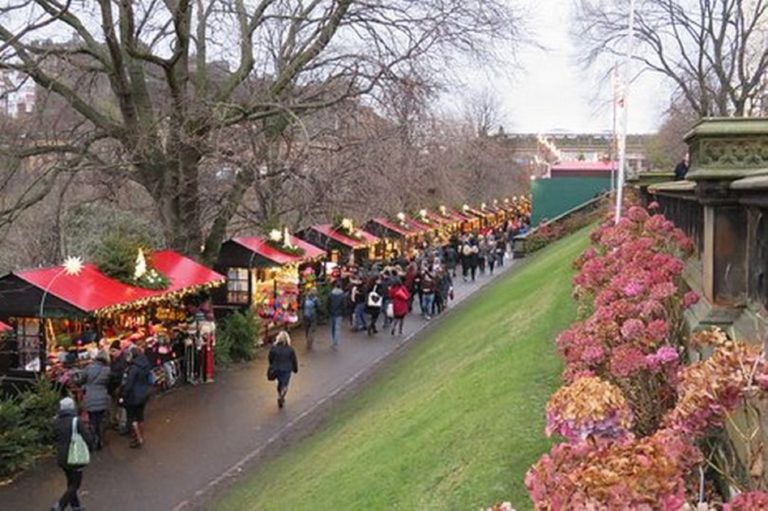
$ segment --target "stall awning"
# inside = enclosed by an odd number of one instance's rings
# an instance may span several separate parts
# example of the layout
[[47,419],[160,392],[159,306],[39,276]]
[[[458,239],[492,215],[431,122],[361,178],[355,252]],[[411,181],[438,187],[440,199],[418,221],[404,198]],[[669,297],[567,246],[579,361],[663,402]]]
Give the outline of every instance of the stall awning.
[[424,233],[432,231],[434,227],[430,225],[417,220],[411,217],[407,217],[405,221],[410,226],[412,231],[420,233]]
[[[438,225],[438,226],[442,225],[455,223],[457,221],[453,218],[450,218],[441,214],[428,210],[427,212],[427,216],[430,220],[432,222]],[[446,213],[448,216],[449,214],[447,211]]]
[[303,249],[304,253],[300,255],[287,254],[273,247],[262,237],[248,237],[234,238],[232,241],[261,256],[273,262],[278,265],[292,264],[297,264],[306,261],[310,261],[324,256],[325,252],[322,249],[291,235],[291,243],[295,246]]
[[485,212],[481,212],[483,211],[472,209],[474,208],[470,208],[466,210],[465,209],[466,213],[468,213],[477,217],[482,218],[486,218],[490,216],[492,214]]
[[13,330],[13,328],[9,325],[1,321],[0,322],[0,333],[1,333]]
[[86,313],[92,313],[117,306],[127,305],[133,302],[156,299],[161,299],[164,295],[193,290],[200,287],[225,281],[225,277],[190,259],[170,250],[152,253],[152,263],[157,270],[167,277],[170,283],[169,287],[163,290],[152,290],[131,286],[106,276],[94,264],[85,264],[78,275],[67,275],[61,266],[16,272],[13,275],[43,291]]
[[365,246],[379,242],[379,238],[363,230],[356,230],[360,237],[360,239],[352,238],[335,230],[331,224],[321,224],[310,227],[314,230],[338,243],[352,249],[364,248]]
[[400,236],[405,237],[412,236],[417,233],[413,232],[409,227],[405,227],[400,224],[392,222],[384,218],[375,218],[371,220],[388,230]]

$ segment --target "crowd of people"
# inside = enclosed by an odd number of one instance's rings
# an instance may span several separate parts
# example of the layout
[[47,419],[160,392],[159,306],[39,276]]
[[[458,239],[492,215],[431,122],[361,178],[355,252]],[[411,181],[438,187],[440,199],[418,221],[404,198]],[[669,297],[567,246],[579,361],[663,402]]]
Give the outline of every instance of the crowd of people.
[[[460,274],[464,282],[473,281],[487,272],[492,275],[497,267],[503,266],[510,251],[512,238],[521,231],[519,227],[508,224],[502,228],[452,236],[447,244],[426,244],[409,256],[397,254],[387,263],[376,263],[351,275],[334,280],[327,301],[327,314],[330,320],[330,343],[333,350],[339,349],[345,320],[354,331],[374,336],[382,330],[391,336],[402,336],[405,317],[415,312],[427,321],[444,312],[454,298],[454,282]],[[75,400],[69,397],[62,399],[55,427],[57,462],[66,475],[67,489],[51,510],[82,509],[78,496],[84,463],[73,459],[72,447],[77,436],[92,450],[100,450],[104,446],[105,432],[110,425],[123,435],[131,436],[130,448],[141,448],[144,442],[143,428],[144,410],[153,388],[152,366],[141,345],[113,341],[109,348],[98,351],[93,362],[78,375],[78,382],[84,391],[81,406],[87,413],[87,424],[83,421]],[[298,372],[298,359],[288,331],[281,331],[269,351],[267,378],[276,382],[278,408],[284,408],[291,375]],[[317,288],[306,292],[301,305],[307,349],[312,349],[321,309]]]

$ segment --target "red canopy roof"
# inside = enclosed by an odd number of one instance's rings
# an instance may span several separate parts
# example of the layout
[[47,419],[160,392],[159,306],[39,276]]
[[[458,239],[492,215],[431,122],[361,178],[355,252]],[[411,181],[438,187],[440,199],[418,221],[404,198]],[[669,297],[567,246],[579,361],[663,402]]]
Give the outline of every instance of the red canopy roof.
[[[457,220],[454,218],[450,218],[446,217],[441,214],[434,212],[430,210],[427,210],[427,217],[433,222],[435,222],[440,225],[453,223]],[[450,215],[450,213],[446,211],[446,213]]]
[[398,234],[402,236],[410,236],[416,233],[410,227],[405,227],[398,223],[391,222],[385,218],[375,218],[371,220],[389,230]]
[[1,321],[0,322],[0,332],[6,332],[12,330],[12,327],[9,325]]
[[262,237],[244,237],[232,239],[233,241],[253,252],[279,265],[283,265],[293,263],[299,263],[303,261],[315,259],[324,256],[325,252],[321,249],[294,236],[290,236],[293,245],[304,250],[304,255],[299,255],[287,254],[273,247]]
[[433,226],[419,221],[412,217],[406,217],[406,222],[412,229],[412,231],[421,232],[427,232],[433,229]]
[[379,238],[363,230],[356,230],[362,239],[355,239],[345,235],[334,229],[331,224],[321,224],[310,227],[314,230],[334,240],[335,241],[353,249],[361,248],[369,244],[378,242]]
[[67,275],[61,266],[16,272],[16,276],[37,287],[85,312],[93,312],[118,305],[125,305],[136,301],[161,297],[168,293],[176,292],[215,282],[223,282],[225,277],[194,261],[170,250],[152,253],[152,264],[161,273],[167,277],[170,283],[169,288],[162,290],[151,290],[128,285],[111,278],[102,273],[92,264],[86,264],[78,275]]

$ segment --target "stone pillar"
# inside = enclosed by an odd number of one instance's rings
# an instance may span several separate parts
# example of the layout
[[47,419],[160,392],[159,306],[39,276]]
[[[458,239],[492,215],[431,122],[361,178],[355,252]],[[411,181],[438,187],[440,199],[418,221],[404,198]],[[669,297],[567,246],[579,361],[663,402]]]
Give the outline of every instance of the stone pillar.
[[696,183],[696,196],[704,208],[703,249],[701,256],[703,274],[702,286],[706,299],[716,307],[741,307],[747,304],[747,250],[748,224],[747,211],[739,201],[738,185],[733,185],[747,179],[768,175],[768,119],[754,119],[708,118],[698,123],[686,137],[690,150],[690,170],[686,178]]

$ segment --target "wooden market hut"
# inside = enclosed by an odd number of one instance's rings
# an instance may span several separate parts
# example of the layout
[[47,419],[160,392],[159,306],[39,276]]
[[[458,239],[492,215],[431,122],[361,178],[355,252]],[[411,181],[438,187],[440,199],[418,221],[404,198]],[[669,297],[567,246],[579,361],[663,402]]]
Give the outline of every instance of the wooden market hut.
[[321,269],[316,266],[325,256],[325,251],[295,236],[290,236],[291,245],[300,249],[301,253],[284,251],[267,241],[264,236],[234,238],[223,243],[214,269],[227,276],[227,285],[214,294],[214,302],[217,308],[227,310],[247,309],[264,303],[265,299],[273,298],[279,288],[298,286],[301,272],[310,266],[316,275]]
[[383,240],[384,252],[385,259],[390,259],[396,254],[402,256],[418,246],[418,242],[419,232],[414,230],[412,226],[405,222],[393,221],[383,217],[378,217],[368,221],[363,228],[366,232],[373,234]]
[[132,321],[141,321],[152,317],[161,304],[180,301],[184,296],[209,290],[223,284],[225,277],[194,261],[173,251],[166,250],[153,253],[151,259],[153,268],[166,277],[169,283],[168,288],[155,290],[128,285],[104,274],[93,264],[84,264],[79,272],[70,275],[62,266],[12,272],[0,278],[0,319],[12,327],[12,334],[3,341],[0,351],[0,378],[24,380],[44,371],[51,352],[56,346],[60,334],[72,335],[82,333],[83,326],[90,324],[98,327],[100,323],[130,314]]
[[382,259],[384,255],[384,248],[379,237],[362,229],[358,229],[354,231],[359,237],[355,238],[334,228],[332,224],[319,224],[300,231],[296,235],[311,244],[321,248],[326,252],[329,261],[343,267],[353,261],[355,265],[362,265]]

